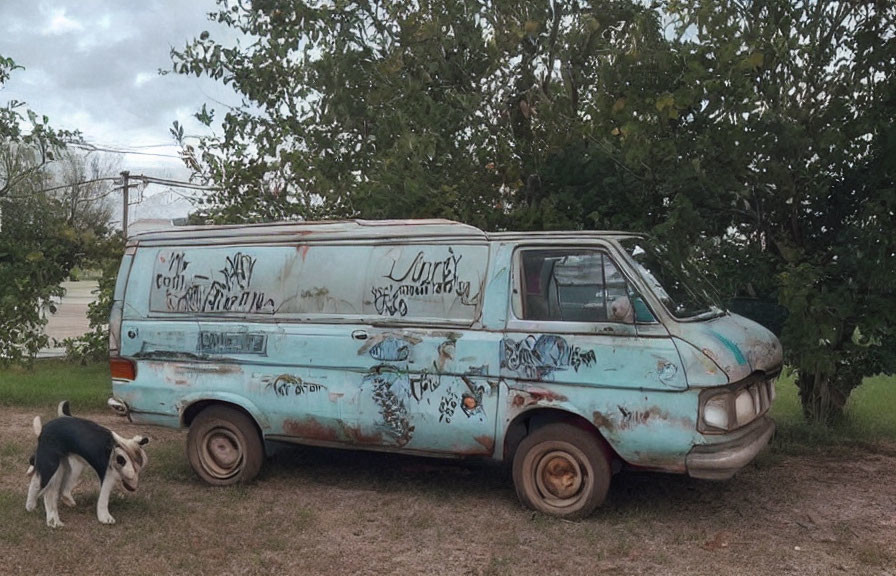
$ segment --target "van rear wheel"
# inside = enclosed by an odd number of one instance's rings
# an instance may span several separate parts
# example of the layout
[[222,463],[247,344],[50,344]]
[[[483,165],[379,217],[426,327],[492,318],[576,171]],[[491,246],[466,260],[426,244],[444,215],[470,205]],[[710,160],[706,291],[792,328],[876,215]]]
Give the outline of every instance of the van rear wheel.
[[594,434],[567,423],[554,423],[538,428],[522,440],[515,454],[513,462],[513,477],[517,495],[524,505],[550,515],[571,519],[580,519],[588,516],[604,502],[611,480],[611,467],[599,440]]
[[260,434],[251,418],[241,411],[224,406],[211,406],[198,414],[190,427],[187,439],[187,456],[193,470],[204,481],[213,485],[227,485],[249,482],[257,476],[263,463],[264,454],[263,445]]

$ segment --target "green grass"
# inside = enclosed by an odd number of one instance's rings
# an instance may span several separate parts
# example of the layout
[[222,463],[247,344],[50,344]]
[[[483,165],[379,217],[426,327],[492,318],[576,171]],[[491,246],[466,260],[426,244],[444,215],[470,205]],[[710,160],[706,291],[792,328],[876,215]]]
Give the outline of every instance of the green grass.
[[61,400],[68,400],[75,410],[104,409],[111,390],[111,383],[108,365],[104,363],[89,364],[85,366],[54,359],[36,360],[31,368],[14,366],[0,369],[0,405],[28,407],[39,407],[54,406]]
[[878,376],[866,378],[861,386],[853,391],[848,401],[843,419],[830,428],[807,423],[803,417],[795,377],[792,373],[786,373],[777,381],[775,401],[770,412],[778,425],[775,447],[785,450],[808,448],[813,449],[825,446],[847,445],[853,443],[875,443],[881,441],[896,441],[896,376]]

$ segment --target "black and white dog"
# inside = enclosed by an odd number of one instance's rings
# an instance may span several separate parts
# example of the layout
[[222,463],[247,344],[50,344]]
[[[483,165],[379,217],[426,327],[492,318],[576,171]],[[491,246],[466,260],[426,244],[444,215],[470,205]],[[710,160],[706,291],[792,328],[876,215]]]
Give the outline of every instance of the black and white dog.
[[108,511],[109,498],[114,487],[120,486],[131,492],[137,489],[139,473],[149,460],[143,448],[150,440],[140,435],[127,439],[92,421],[71,416],[67,401],[62,401],[58,408],[58,417],[42,426],[40,416],[34,417],[33,428],[39,440],[27,474],[31,477],[26,503],[26,510],[33,511],[36,507],[38,497],[43,497],[47,525],[54,528],[63,526],[58,514],[58,503],[60,499],[70,507],[76,504],[71,494],[85,466],[90,465],[96,472],[101,484],[97,507],[97,518],[103,524],[113,524],[115,520]]

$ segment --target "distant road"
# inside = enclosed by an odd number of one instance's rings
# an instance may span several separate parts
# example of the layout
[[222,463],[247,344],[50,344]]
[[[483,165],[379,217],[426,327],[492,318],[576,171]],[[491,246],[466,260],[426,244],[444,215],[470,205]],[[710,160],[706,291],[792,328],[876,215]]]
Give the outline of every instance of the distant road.
[[40,352],[38,356],[43,357],[58,356],[64,354],[64,348],[53,346],[53,338],[60,342],[65,338],[74,338],[82,335],[90,330],[87,314],[89,304],[97,299],[97,295],[93,293],[98,287],[97,281],[78,281],[76,282],[63,282],[62,286],[67,293],[56,303],[57,309],[55,314],[49,316],[48,323],[45,327],[45,332],[50,338],[50,347]]

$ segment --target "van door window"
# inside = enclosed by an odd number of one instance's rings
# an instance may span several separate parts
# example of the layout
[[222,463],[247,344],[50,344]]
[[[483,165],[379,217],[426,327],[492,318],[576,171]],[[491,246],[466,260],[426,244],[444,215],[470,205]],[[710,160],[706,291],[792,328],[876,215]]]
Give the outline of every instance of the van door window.
[[570,322],[607,322],[634,323],[636,312],[632,303],[632,291],[626,280],[610,257],[598,251],[567,249],[563,250],[551,249],[547,250],[527,250],[521,254],[522,308],[520,318],[526,320]]

